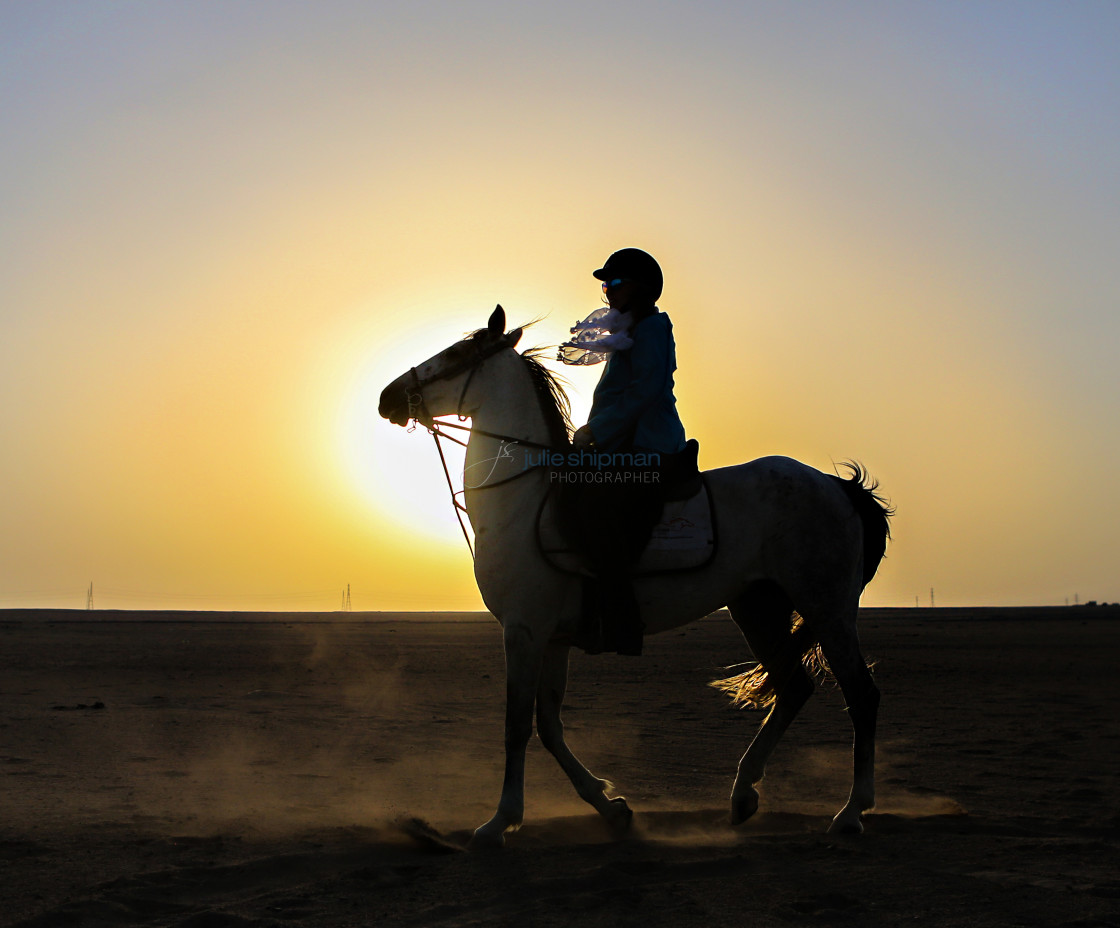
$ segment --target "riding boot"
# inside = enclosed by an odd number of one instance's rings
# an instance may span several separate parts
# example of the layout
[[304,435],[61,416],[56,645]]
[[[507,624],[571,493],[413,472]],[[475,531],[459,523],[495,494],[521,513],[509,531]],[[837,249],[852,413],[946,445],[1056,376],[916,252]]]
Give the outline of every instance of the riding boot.
[[607,583],[606,608],[604,616],[605,637],[609,643],[608,649],[624,656],[638,656],[642,655],[644,624],[640,615],[640,609],[634,591],[633,579],[628,576],[611,578]]
[[594,655],[612,650],[605,638],[604,631],[606,608],[604,593],[604,585],[597,577],[585,577],[583,582],[582,601],[579,623],[573,643],[587,654]]
[[584,580],[581,616],[573,644],[588,654],[613,653],[629,656],[640,656],[642,652],[644,625],[634,591],[632,579],[628,577],[594,578],[589,577]]

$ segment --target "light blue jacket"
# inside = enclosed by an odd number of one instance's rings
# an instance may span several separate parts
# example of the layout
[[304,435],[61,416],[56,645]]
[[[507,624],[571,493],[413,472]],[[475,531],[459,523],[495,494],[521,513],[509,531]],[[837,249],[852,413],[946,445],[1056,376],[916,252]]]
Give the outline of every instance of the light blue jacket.
[[667,315],[656,310],[635,324],[630,333],[634,343],[630,349],[613,351],[595,389],[588,424],[598,446],[606,451],[637,450],[671,454],[683,450],[686,440],[685,431],[676,409],[673,373],[676,369],[675,346],[671,323]]

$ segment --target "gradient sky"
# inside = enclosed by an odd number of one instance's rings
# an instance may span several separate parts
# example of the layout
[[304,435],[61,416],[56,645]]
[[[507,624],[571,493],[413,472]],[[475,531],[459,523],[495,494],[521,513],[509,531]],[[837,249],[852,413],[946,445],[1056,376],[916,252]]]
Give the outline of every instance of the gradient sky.
[[[481,609],[431,440],[376,418],[377,394],[390,379],[477,326],[500,301],[513,323],[543,317],[522,344],[555,344],[600,301],[591,273],[614,248],[637,244],[661,260],[678,346],[679,409],[707,468],[781,452],[825,470],[846,457],[862,460],[897,506],[894,544],[864,604],[949,605],[1040,604],[1119,599],[1120,170],[1120,6],[1113,2],[742,2],[536,4],[520,2],[24,2],[0,6],[0,606],[83,606],[90,581],[98,608],[335,609],[348,582],[354,609]],[[568,371],[577,409],[585,413],[598,368]]]

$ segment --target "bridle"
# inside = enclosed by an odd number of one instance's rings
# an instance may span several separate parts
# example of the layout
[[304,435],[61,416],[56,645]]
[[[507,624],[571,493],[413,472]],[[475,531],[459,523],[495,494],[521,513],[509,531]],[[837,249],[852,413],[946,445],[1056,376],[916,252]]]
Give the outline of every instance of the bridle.
[[[475,374],[486,360],[513,344],[505,335],[485,348],[477,348],[465,359],[427,377],[421,377],[416,367],[409,368],[413,383],[406,395],[408,406],[409,432],[414,431],[417,424],[422,424],[433,437],[440,459],[456,516],[472,558],[476,556],[469,534],[463,521],[463,514],[467,513],[466,505],[457,498],[461,494],[465,496],[466,490],[455,491],[440,439],[446,439],[466,448],[467,442],[441,431],[441,427],[474,433],[506,442],[542,449],[553,449],[554,446],[493,432],[475,427],[439,420],[428,411],[423,394],[424,388],[441,381],[453,379],[464,372],[468,372],[456,405],[456,415],[460,424],[470,417],[462,412],[467,393]],[[492,489],[511,482],[544,465],[538,463],[525,468],[506,478],[471,488],[477,490]]]
[[435,423],[435,419],[427,411],[422,392],[424,388],[442,380],[448,380],[458,376],[465,371],[470,372],[464,382],[456,408],[459,420],[463,421],[469,417],[462,415],[462,406],[474,375],[483,362],[508,345],[504,336],[494,342],[488,350],[476,347],[467,358],[447,368],[425,378],[420,377],[416,367],[409,368],[413,380],[412,389],[416,392],[407,394],[409,419],[422,422],[427,425],[425,421]]

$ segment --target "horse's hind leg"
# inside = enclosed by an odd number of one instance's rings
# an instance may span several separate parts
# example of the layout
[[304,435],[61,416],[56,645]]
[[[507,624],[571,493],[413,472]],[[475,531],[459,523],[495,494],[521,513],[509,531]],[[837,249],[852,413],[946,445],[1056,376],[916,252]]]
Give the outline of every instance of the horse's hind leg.
[[732,617],[744,635],[756,659],[763,665],[775,696],[774,704],[740,762],[731,797],[731,820],[733,825],[740,824],[754,814],[758,806],[759,796],[756,786],[764,776],[766,762],[783,734],[813,692],[813,683],[802,665],[800,643],[791,633],[792,601],[775,583],[761,582],[753,585],[729,607]]
[[862,833],[862,813],[875,806],[874,773],[876,721],[880,695],[860,648],[855,621],[856,608],[851,613],[844,621],[831,626],[814,629],[830,669],[842,690],[854,730],[854,779],[849,799],[830,825],[829,832]]
[[578,795],[596,809],[613,829],[622,831],[629,827],[633,816],[623,797],[608,798],[604,792],[612,787],[608,781],[596,777],[576,758],[565,742],[561,710],[567,682],[569,647],[551,643],[546,649],[537,694],[537,733],[542,743],[554,756],[571,781]]

